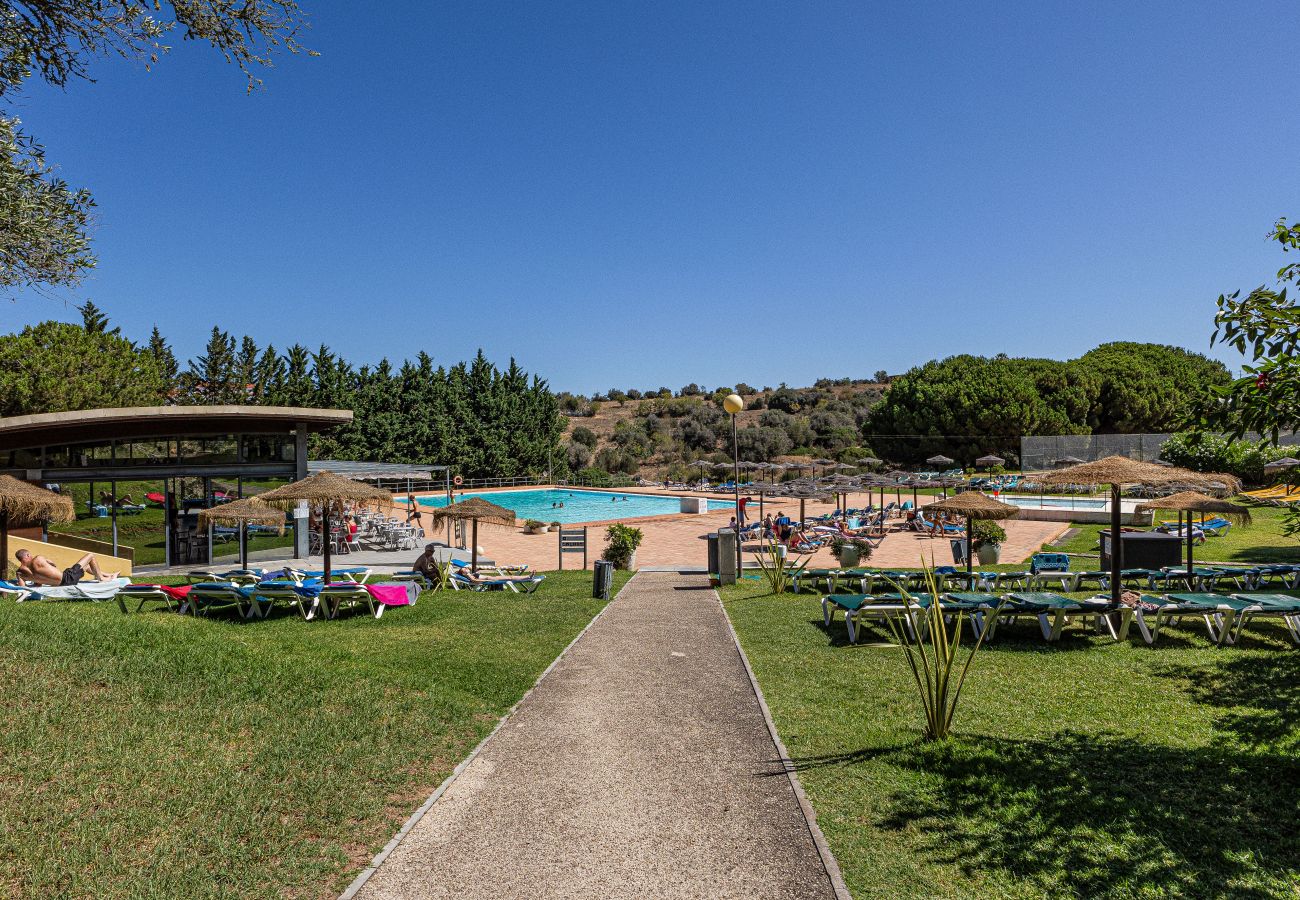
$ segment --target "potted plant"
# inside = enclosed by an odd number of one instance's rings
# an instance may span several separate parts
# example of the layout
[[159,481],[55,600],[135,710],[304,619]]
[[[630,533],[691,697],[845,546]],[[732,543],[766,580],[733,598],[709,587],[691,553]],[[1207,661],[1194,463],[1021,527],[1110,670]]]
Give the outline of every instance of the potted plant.
[[981,565],[992,565],[999,563],[1001,543],[1007,538],[1005,530],[995,522],[987,520],[975,520],[970,526],[971,547],[977,555]]
[[558,521],[554,521],[550,523],[550,527],[552,530],[559,531],[562,527],[562,523]]
[[533,534],[544,533],[546,529],[545,523],[534,519],[529,519],[524,522],[524,534]]
[[832,554],[843,568],[852,568],[859,565],[862,560],[869,559],[873,548],[867,541],[861,538],[834,537],[829,545]]
[[603,556],[605,560],[614,564],[617,569],[631,570],[635,568],[635,554],[644,537],[642,530],[622,524],[615,524],[608,527],[607,532],[607,542]]

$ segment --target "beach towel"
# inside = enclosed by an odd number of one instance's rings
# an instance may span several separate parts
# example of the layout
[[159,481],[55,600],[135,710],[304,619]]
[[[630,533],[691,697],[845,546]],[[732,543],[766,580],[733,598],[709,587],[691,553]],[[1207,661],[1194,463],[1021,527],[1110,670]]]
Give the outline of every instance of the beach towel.
[[364,586],[374,599],[386,606],[413,605],[419,590],[414,583],[407,583],[383,583]]

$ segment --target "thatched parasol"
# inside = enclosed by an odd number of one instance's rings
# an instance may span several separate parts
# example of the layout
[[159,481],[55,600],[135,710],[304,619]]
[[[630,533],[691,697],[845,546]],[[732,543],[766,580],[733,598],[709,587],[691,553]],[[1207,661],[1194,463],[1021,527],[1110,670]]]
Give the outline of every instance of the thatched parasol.
[[7,578],[8,560],[8,528],[12,525],[23,527],[48,522],[70,522],[75,520],[75,512],[70,498],[44,489],[7,475],[0,475],[0,579]]
[[1012,518],[1020,514],[1020,507],[1000,502],[978,491],[968,491],[927,505],[926,509],[927,513],[951,513],[964,516],[966,520],[966,556],[968,584],[970,584],[973,568],[972,553],[972,522],[977,519],[1000,520]]
[[248,569],[247,546],[247,525],[251,523],[276,527],[278,534],[283,534],[285,529],[285,511],[270,505],[258,498],[249,497],[202,510],[198,513],[198,522],[200,530],[206,530],[213,525],[229,525],[239,528],[240,567],[244,569]]
[[927,464],[935,466],[950,466],[954,461],[953,459],[941,454],[931,457],[926,460]]
[[1002,466],[1007,461],[1003,458],[994,454],[990,454],[979,458],[975,462],[976,466],[987,467]]
[[1195,578],[1192,518],[1192,512],[1213,513],[1240,524],[1249,524],[1251,518],[1249,510],[1245,507],[1225,500],[1221,500],[1195,491],[1186,491],[1138,504],[1136,510],[1140,512],[1167,510],[1178,512],[1180,533],[1183,526],[1183,512],[1187,513],[1186,533],[1187,543],[1187,577],[1189,590],[1194,588]]
[[391,493],[368,484],[343,477],[327,471],[323,471],[296,482],[262,493],[259,500],[281,509],[291,509],[301,502],[322,506],[322,542],[324,583],[329,584],[331,575],[331,542],[330,521],[333,508],[345,502],[372,504],[392,501]]
[[1086,460],[1073,456],[1068,455],[1054,460],[1054,464],[1059,465],[1076,465],[1083,464]]
[[1213,489],[1222,485],[1233,491],[1240,489],[1240,480],[1231,475],[1215,473],[1202,473],[1176,467],[1134,460],[1120,456],[1111,456],[1099,460],[1043,474],[1040,480],[1045,484],[1070,484],[1109,485],[1111,489],[1111,601],[1118,607],[1122,591],[1120,576],[1122,569],[1121,512],[1121,490],[1125,484],[1152,484],[1157,485],[1182,484]]
[[435,524],[443,519],[460,520],[468,520],[472,522],[471,551],[471,572],[476,571],[478,550],[477,536],[479,523],[513,528],[517,517],[515,512],[488,501],[480,497],[471,497],[432,511]]

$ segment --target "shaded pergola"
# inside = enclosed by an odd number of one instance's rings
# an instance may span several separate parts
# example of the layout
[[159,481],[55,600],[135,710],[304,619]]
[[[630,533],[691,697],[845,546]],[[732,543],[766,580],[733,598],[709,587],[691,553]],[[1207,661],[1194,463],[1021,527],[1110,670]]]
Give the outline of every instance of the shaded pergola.
[[258,524],[276,528],[276,533],[282,535],[285,530],[285,511],[269,504],[258,497],[250,497],[201,510],[198,515],[199,528],[205,531],[215,525],[225,525],[238,528],[240,567],[246,570],[248,566],[248,542],[247,525]]
[[320,508],[324,583],[329,584],[331,575],[331,518],[336,509],[340,512],[342,504],[347,502],[365,505],[380,503],[391,503],[393,497],[388,491],[326,471],[311,475],[304,479],[261,494],[259,500],[281,509],[289,510],[304,502]]
[[929,514],[948,513],[964,516],[966,523],[966,559],[967,583],[969,588],[973,577],[972,523],[977,520],[1005,520],[1019,515],[1020,507],[1000,502],[978,491],[967,491],[927,505],[926,509]]
[[[1194,539],[1192,513],[1212,513],[1238,524],[1249,524],[1251,518],[1249,510],[1243,506],[1194,491],[1185,491],[1139,504],[1135,509],[1140,512],[1177,511],[1180,532],[1186,527],[1187,581],[1189,589],[1194,589],[1195,581],[1194,552]],[[1183,513],[1187,513],[1185,527],[1183,521]]]
[[477,572],[478,548],[478,528],[480,523],[505,527],[513,527],[517,518],[515,512],[479,497],[471,497],[446,506],[435,509],[432,514],[436,523],[442,520],[468,521],[472,522],[471,549],[471,572]]
[[44,489],[8,475],[0,475],[0,579],[6,579],[9,565],[8,538],[8,527],[26,527],[52,522],[70,522],[75,520],[75,512],[70,498]]
[[1135,460],[1120,456],[1110,456],[1103,459],[1042,474],[1038,479],[1049,485],[1108,485],[1110,489],[1111,519],[1111,567],[1110,590],[1112,603],[1119,605],[1122,593],[1121,578],[1122,566],[1121,509],[1122,488],[1126,485],[1140,484],[1157,485],[1185,484],[1210,489],[1226,486],[1230,490],[1240,490],[1240,481],[1234,476],[1216,473],[1201,473],[1176,467]]

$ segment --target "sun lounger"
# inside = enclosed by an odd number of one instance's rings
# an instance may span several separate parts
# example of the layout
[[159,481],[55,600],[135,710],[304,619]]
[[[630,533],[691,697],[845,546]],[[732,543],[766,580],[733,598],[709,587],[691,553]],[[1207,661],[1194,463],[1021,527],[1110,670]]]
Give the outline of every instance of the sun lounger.
[[320,609],[319,597],[321,586],[318,582],[300,584],[292,580],[262,581],[253,587],[251,597],[255,614],[261,618],[266,618],[276,606],[285,606],[297,610],[306,622],[315,618]]
[[1253,588],[1265,587],[1275,582],[1279,582],[1285,587],[1292,590],[1300,588],[1300,566],[1285,564],[1256,565]]
[[410,583],[396,584],[392,583],[375,585],[347,583],[335,583],[320,588],[319,601],[327,619],[334,619],[345,609],[363,609],[375,619],[380,618],[388,607],[410,605],[414,603],[413,595],[418,595],[418,590]]
[[1114,608],[1107,598],[1076,600],[1050,592],[1013,592],[1007,596],[1007,602],[1002,611],[1001,618],[1013,620],[1025,614],[1037,618],[1043,638],[1050,643],[1059,640],[1064,627],[1071,617],[1078,617],[1085,622],[1090,618],[1095,618],[1098,627],[1104,627],[1117,642],[1126,639],[1134,611],[1128,607]]
[[1141,602],[1135,611],[1135,617],[1145,642],[1153,645],[1158,638],[1161,627],[1174,621],[1189,617],[1203,619],[1210,638],[1217,646],[1231,645],[1235,640],[1234,624],[1238,615],[1250,608],[1251,604],[1222,595],[1201,593],[1178,593],[1160,596],[1148,594],[1142,596]]
[[905,603],[901,594],[888,594],[877,596],[869,594],[836,594],[823,596],[822,603],[824,622],[827,628],[831,628],[836,610],[843,614],[849,643],[856,643],[862,620],[884,621],[892,617],[898,622],[909,639],[914,640],[916,636],[916,618],[919,608],[915,602]]
[[245,585],[254,584],[268,573],[261,569],[237,569],[221,572],[209,569],[207,570],[194,570],[187,573],[186,578],[192,584],[206,583],[204,584],[231,583]]
[[151,602],[162,603],[170,610],[179,610],[184,603],[190,590],[189,586],[179,587],[145,584],[129,584],[122,587],[114,596],[123,614],[129,613],[127,601],[139,600],[135,612],[141,612],[146,604]]
[[1257,617],[1272,618],[1280,618],[1285,626],[1292,643],[1300,646],[1300,599],[1288,595],[1267,593],[1243,593],[1232,595],[1232,599],[1251,604],[1251,608],[1241,614],[1234,642],[1249,619]]
[[491,576],[474,579],[458,572],[452,575],[449,582],[455,589],[466,588],[474,591],[483,592],[494,590],[500,590],[519,593],[521,588],[524,594],[532,594],[544,579],[544,575],[520,576]]
[[0,594],[11,597],[18,602],[27,602],[39,600],[87,600],[96,602],[114,599],[119,590],[129,584],[129,578],[118,578],[108,582],[84,581],[74,586],[26,586],[11,582],[0,582]]
[[254,603],[252,597],[255,587],[251,585],[242,586],[231,582],[213,582],[192,585],[181,611],[188,611],[197,616],[205,616],[214,609],[232,607],[244,618],[250,618],[255,615]]

